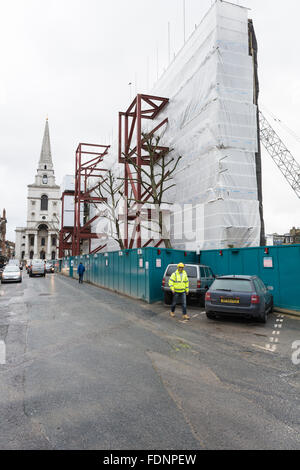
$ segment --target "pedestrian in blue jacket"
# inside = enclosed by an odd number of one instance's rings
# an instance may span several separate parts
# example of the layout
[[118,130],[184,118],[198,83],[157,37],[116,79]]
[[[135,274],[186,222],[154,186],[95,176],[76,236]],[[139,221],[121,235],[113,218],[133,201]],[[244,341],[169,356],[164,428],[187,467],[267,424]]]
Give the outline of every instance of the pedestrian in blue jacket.
[[81,261],[77,269],[77,272],[79,276],[79,283],[83,283],[83,276],[85,269],[85,268]]

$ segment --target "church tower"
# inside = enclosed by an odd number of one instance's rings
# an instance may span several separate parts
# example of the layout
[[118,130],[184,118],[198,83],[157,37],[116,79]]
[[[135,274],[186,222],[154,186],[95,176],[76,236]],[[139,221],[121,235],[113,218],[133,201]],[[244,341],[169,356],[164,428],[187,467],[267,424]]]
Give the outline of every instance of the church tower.
[[20,259],[27,259],[39,258],[48,260],[57,258],[57,252],[59,225],[60,207],[60,187],[56,185],[51,150],[48,119],[46,119],[41,151],[34,183],[28,185],[27,208],[27,224],[26,228],[16,228],[16,256]]

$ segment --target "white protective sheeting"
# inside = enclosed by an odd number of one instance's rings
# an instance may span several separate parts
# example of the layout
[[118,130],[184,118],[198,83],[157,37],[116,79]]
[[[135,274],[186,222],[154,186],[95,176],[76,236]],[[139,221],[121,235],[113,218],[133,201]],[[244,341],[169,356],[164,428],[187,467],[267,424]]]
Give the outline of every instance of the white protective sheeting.
[[[157,83],[153,91],[153,95],[169,97],[170,103],[159,116],[158,121],[167,116],[170,121],[162,138],[163,144],[170,146],[177,155],[182,155],[174,180],[176,186],[170,190],[166,198],[168,202],[176,203],[174,215],[171,219],[171,238],[173,248],[194,249],[225,248],[232,245],[236,247],[259,245],[260,222],[255,160],[257,149],[257,132],[256,107],[253,103],[254,76],[253,61],[249,55],[248,34],[248,18],[247,9],[218,0],[213,6],[165,73]],[[179,214],[178,204],[182,207],[183,214]]]
[[[143,131],[153,128],[167,116],[168,124],[162,134],[161,144],[174,149],[172,156],[182,156],[174,177],[175,186],[166,193],[164,200],[172,204],[170,222],[172,247],[182,249],[202,249],[225,248],[229,246],[242,247],[259,245],[260,231],[260,222],[255,160],[257,149],[257,130],[256,107],[253,103],[254,87],[253,58],[249,56],[248,33],[248,12],[245,8],[218,0],[211,8],[197,28],[149,94],[170,98],[169,103],[159,115],[157,121],[143,122]],[[115,142],[111,150],[112,161],[117,162],[117,146]],[[114,163],[115,172],[123,174],[123,167]],[[117,249],[116,243],[108,244],[108,249]]]

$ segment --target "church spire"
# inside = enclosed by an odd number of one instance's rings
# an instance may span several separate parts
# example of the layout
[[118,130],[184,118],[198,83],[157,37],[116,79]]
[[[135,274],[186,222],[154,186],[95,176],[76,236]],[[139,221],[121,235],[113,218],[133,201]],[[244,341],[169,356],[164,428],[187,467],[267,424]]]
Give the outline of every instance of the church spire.
[[47,117],[45,125],[45,127],[42,145],[39,163],[39,166],[43,165],[47,165],[47,166],[52,168],[52,166],[53,166],[51,153],[50,138],[49,132],[48,117]]

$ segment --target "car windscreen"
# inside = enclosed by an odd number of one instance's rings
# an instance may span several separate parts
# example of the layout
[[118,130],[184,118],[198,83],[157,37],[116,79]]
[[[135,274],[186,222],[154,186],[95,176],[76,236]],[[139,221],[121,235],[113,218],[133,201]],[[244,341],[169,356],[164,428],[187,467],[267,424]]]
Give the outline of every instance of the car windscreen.
[[251,284],[250,280],[244,279],[216,279],[210,288],[211,291],[221,290],[224,291],[247,292],[252,292],[253,290],[252,284]]
[[18,272],[19,270],[20,269],[16,266],[12,265],[11,266],[7,266],[5,269],[5,272]]
[[[197,278],[197,270],[196,266],[185,266],[184,270],[186,271],[188,277],[191,278]],[[167,271],[166,276],[170,276],[177,270],[177,266],[176,265],[173,265],[169,266]]]

